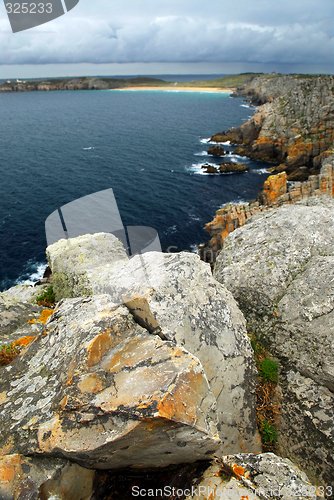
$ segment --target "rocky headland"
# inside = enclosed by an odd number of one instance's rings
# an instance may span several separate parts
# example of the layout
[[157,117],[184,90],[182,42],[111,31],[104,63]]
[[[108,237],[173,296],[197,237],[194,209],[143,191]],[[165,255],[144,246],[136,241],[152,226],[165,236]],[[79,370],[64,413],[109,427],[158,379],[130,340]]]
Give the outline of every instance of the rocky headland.
[[290,181],[302,181],[307,180],[309,176],[318,174],[324,158],[330,156],[333,152],[334,126],[334,78],[330,76],[303,77],[299,75],[285,76],[264,75],[255,78],[237,89],[233,95],[244,97],[253,104],[260,105],[248,122],[237,128],[232,128],[225,132],[217,133],[212,137],[210,141],[223,142],[228,141],[238,146],[236,153],[257,160],[261,160],[277,164],[273,171],[277,173],[285,171]]
[[[333,498],[334,442],[334,278],[332,268],[334,256],[334,156],[331,148],[332,78],[272,77],[254,78],[236,92],[262,105],[247,124],[215,137],[218,142],[225,140],[241,144],[250,154],[256,150],[281,166],[268,178],[257,200],[243,206],[224,206],[207,226],[212,238],[200,257],[186,252],[171,254],[149,252],[129,258],[121,242],[113,234],[99,233],[56,242],[47,248],[55,306],[35,300],[49,289],[50,283],[17,286],[0,294],[0,343],[4,361],[0,373],[0,498],[4,500],[110,500],[140,496],[191,499],[222,498],[258,500]],[[307,180],[290,183],[289,176],[300,168],[308,170]],[[262,407],[268,405],[274,410],[272,421],[261,418]],[[291,136],[297,121],[309,133]],[[282,148],[256,148],[261,144],[277,144],[280,136]],[[306,149],[315,134],[320,148]],[[300,144],[301,156],[294,154],[294,144]],[[299,119],[290,123],[293,109]]]
[[[258,379],[253,353],[244,317],[231,293],[212,276],[209,265],[191,253],[167,254],[151,252],[128,259],[122,245],[113,235],[102,233],[59,241],[48,248],[47,252],[57,304],[53,310],[35,309],[36,294],[49,285],[15,287],[0,295],[0,323],[7,328],[1,331],[1,344],[20,346],[20,352],[13,361],[0,369],[0,497],[5,500],[28,499],[87,500],[131,498],[140,490],[154,498],[159,498],[159,489],[167,487],[165,498],[173,499],[178,489],[180,498],[201,500],[214,497],[261,499],[311,499],[319,497],[307,476],[288,459],[269,453],[263,453],[256,421],[255,393]],[[326,444],[322,443],[321,452],[327,452]]]

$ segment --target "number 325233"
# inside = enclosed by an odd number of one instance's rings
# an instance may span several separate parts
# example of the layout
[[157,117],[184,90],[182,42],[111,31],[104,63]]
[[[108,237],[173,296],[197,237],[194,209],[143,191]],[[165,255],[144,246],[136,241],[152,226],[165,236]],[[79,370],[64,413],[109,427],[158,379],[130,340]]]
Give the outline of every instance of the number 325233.
[[10,14],[14,13],[27,14],[32,14],[41,13],[39,14],[48,13],[52,13],[52,4],[50,3],[14,3],[15,4],[10,3],[6,3],[6,11]]

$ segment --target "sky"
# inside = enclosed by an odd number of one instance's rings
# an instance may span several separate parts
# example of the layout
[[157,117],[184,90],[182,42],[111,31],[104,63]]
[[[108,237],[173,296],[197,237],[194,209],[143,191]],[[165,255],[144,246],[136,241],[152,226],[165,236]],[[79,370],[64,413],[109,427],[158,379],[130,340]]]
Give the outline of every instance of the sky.
[[0,78],[10,78],[56,76],[161,74],[227,74],[252,71],[291,73],[334,73],[334,0],[175,0],[80,0],[76,7],[64,15],[44,25],[17,33],[12,33],[3,2],[0,6]]

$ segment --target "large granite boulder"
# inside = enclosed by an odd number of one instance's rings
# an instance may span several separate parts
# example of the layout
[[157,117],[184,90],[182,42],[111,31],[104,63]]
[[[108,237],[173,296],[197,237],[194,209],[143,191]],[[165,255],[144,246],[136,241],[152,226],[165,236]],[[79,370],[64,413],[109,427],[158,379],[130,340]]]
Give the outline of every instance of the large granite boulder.
[[110,233],[97,233],[93,235],[89,234],[67,239],[61,239],[48,247],[46,252],[48,261],[52,271],[52,278],[54,291],[57,302],[62,298],[67,298],[92,295],[97,292],[96,288],[100,285],[99,284],[109,272],[112,267],[117,263],[128,260],[126,252],[120,240]]
[[[255,406],[255,392],[257,377],[253,354],[246,331],[244,319],[231,294],[212,277],[209,265],[200,261],[199,257],[192,253],[165,254],[157,252],[148,252],[126,260],[121,260],[105,270],[104,274],[91,273],[91,288],[100,292],[110,294],[115,303],[124,303],[135,317],[137,322],[149,331],[184,347],[201,361],[212,391],[217,401],[218,423],[219,436],[222,441],[221,454],[245,450],[258,452],[262,449],[257,429]],[[49,246],[47,251],[51,265],[54,261],[54,248],[57,252],[57,244]],[[67,252],[59,256],[57,267],[63,266],[62,261],[67,262]],[[71,249],[76,247],[76,238],[70,242]],[[76,293],[83,291],[76,288]]]
[[221,444],[217,434],[216,401],[199,360],[184,349],[150,334],[136,323],[126,307],[113,304],[108,295],[87,298],[67,299],[59,303],[43,332],[8,366],[0,370],[0,455],[17,454],[32,456],[67,458],[85,467],[105,469],[130,466],[139,467],[155,467],[209,458]]
[[314,468],[323,480],[329,483],[333,479],[334,453],[334,349],[334,275],[333,271],[334,255],[334,200],[324,196],[309,199],[291,206],[284,206],[249,219],[249,223],[229,235],[223,248],[217,259],[214,276],[229,289],[237,300],[248,321],[248,327],[267,347],[279,361],[281,366],[280,381],[281,404],[280,427],[280,444],[282,453],[295,457],[301,466]]

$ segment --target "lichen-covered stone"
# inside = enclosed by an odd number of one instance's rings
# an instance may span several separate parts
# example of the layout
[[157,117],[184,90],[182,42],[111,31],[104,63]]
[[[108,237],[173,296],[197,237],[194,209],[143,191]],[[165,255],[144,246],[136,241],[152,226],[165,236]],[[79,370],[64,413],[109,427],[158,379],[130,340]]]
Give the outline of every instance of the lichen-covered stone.
[[75,499],[82,500],[90,500],[93,493],[93,483],[95,472],[91,470],[85,469],[76,464],[63,459],[55,458],[45,458],[25,457],[21,455],[14,454],[0,457],[0,496],[1,500],[33,500],[38,499],[71,500]]
[[182,347],[173,345],[152,335],[135,323],[127,308],[113,304],[108,296],[97,296],[90,298],[67,299],[58,304],[44,331],[11,364],[0,371],[0,455],[17,453],[32,456],[51,456],[68,458],[86,467],[96,468],[139,467],[155,467],[207,458],[218,448],[220,443],[217,433],[216,401],[199,361]]
[[231,467],[240,482],[259,498],[266,500],[278,499],[283,500],[290,500],[294,498],[298,500],[309,500],[324,497],[318,488],[312,485],[305,473],[300,470],[288,459],[279,457],[272,453],[258,454],[260,455],[248,454],[240,454],[232,456],[224,457],[223,462]]
[[229,235],[223,248],[218,256],[214,272],[214,277],[231,291],[249,321],[259,318],[259,322],[273,315],[278,302],[294,279],[304,268],[313,255],[334,255],[334,200],[326,196],[301,201],[292,206],[283,206],[277,209],[254,216],[241,228],[237,229]]
[[53,273],[53,286],[56,299],[58,302],[61,298],[93,295],[96,291],[92,288],[93,284],[97,285],[116,263],[129,259],[122,244],[112,233],[98,233],[79,236],[76,238],[62,239],[48,247],[46,252],[48,261]]
[[43,325],[37,321],[45,308],[36,304],[36,298],[46,290],[46,286],[17,285],[0,294],[0,345],[6,345],[22,337],[33,336],[37,335],[42,329]]
[[268,350],[280,361],[279,395],[281,393],[280,428],[280,444],[282,453],[289,454],[304,468],[312,467],[325,483],[332,484],[334,468],[334,415],[333,411],[334,397],[334,276],[333,272],[334,256],[334,199],[325,196],[312,198],[292,206],[283,206],[276,210],[252,218],[248,224],[230,234],[216,262],[215,277],[229,289],[237,300],[248,321],[248,328],[266,345]]
[[152,333],[157,333],[183,347],[197,357],[202,363],[212,391],[217,400],[219,435],[222,441],[221,453],[241,451],[243,445],[245,450],[259,452],[261,448],[257,430],[255,408],[255,392],[257,377],[253,354],[246,331],[244,319],[231,294],[212,277],[209,265],[200,261],[199,257],[192,253],[166,254],[148,252],[143,255],[134,257],[127,263],[114,267],[106,278],[105,290],[112,295],[114,301],[122,299],[140,324]]

